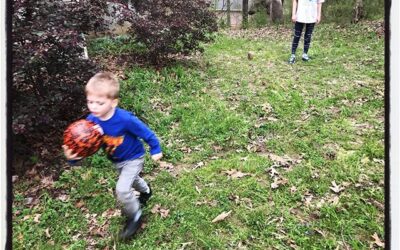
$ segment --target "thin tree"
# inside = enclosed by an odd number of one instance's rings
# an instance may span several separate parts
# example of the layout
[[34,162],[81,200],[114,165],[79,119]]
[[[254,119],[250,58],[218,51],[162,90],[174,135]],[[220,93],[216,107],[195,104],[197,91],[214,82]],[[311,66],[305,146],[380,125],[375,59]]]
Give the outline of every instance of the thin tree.
[[243,28],[247,28],[248,26],[248,0],[243,0],[242,3],[242,18],[243,16],[242,26]]
[[227,25],[230,29],[231,25],[231,0],[227,0]]
[[363,5],[363,0],[356,0],[355,3],[355,5],[353,11],[354,11],[353,22],[356,23],[361,19],[363,18],[363,13],[364,15],[363,10],[364,10]]

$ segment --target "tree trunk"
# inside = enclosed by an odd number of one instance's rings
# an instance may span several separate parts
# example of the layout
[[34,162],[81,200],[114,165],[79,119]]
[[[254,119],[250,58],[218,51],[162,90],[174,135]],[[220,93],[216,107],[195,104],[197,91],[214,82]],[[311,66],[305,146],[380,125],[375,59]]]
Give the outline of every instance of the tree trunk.
[[356,0],[355,2],[354,11],[353,22],[356,23],[361,19],[363,18],[363,0]]
[[275,23],[277,22],[281,22],[283,18],[283,5],[281,0],[271,0],[270,3],[270,15],[271,21]]
[[242,18],[243,16],[242,22],[242,26],[243,28],[247,28],[248,26],[248,0],[243,0],[242,3]]
[[230,29],[231,25],[231,0],[227,0],[227,25]]

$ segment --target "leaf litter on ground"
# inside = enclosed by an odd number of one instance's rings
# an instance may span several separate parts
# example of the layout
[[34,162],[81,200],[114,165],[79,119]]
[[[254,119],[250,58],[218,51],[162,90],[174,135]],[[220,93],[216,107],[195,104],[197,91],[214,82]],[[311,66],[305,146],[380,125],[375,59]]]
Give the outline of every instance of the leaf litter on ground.
[[231,213],[233,211],[231,210],[227,212],[223,212],[216,217],[212,220],[212,223],[214,223],[225,220]]

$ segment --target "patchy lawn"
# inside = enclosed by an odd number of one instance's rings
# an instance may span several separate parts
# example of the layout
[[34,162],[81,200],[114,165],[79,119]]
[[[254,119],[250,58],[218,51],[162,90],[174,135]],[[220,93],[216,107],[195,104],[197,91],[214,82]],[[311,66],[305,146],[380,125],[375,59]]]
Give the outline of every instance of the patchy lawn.
[[[124,222],[114,196],[116,174],[112,166],[101,153],[83,161],[80,167],[59,166],[65,169],[59,177],[39,176],[34,170],[14,181],[13,224],[13,249],[291,249],[359,249],[382,248],[384,232],[384,39],[377,36],[374,22],[342,27],[331,24],[323,24],[316,27],[310,51],[311,62],[298,61],[295,65],[287,65],[291,41],[291,27],[267,28],[256,30],[224,32],[218,35],[214,43],[205,46],[204,53],[159,70],[130,65],[118,72],[123,76],[121,106],[134,112],[156,132],[162,141],[165,157],[160,165],[155,165],[147,155],[144,178],[151,183],[155,193],[144,210],[145,222],[136,237],[128,242],[119,242],[116,237]],[[103,39],[92,44],[91,52],[100,58],[104,54],[118,56],[124,51],[123,46]]]

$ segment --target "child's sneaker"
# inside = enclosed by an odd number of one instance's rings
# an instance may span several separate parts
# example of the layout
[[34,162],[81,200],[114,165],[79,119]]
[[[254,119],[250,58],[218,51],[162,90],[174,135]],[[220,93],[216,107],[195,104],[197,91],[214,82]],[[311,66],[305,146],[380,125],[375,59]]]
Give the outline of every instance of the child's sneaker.
[[291,54],[291,55],[288,61],[289,64],[294,64],[295,62],[296,57],[295,54]]
[[140,203],[144,205],[146,205],[147,202],[152,195],[152,190],[149,184],[148,184],[150,192],[149,190],[149,193],[140,193],[139,198]]
[[132,216],[128,218],[125,226],[122,232],[120,233],[119,238],[122,240],[126,240],[134,235],[140,227],[142,222],[141,218],[142,212],[140,209],[139,210],[135,212]]
[[310,60],[308,54],[304,53],[303,52],[302,59],[304,61],[309,61]]

